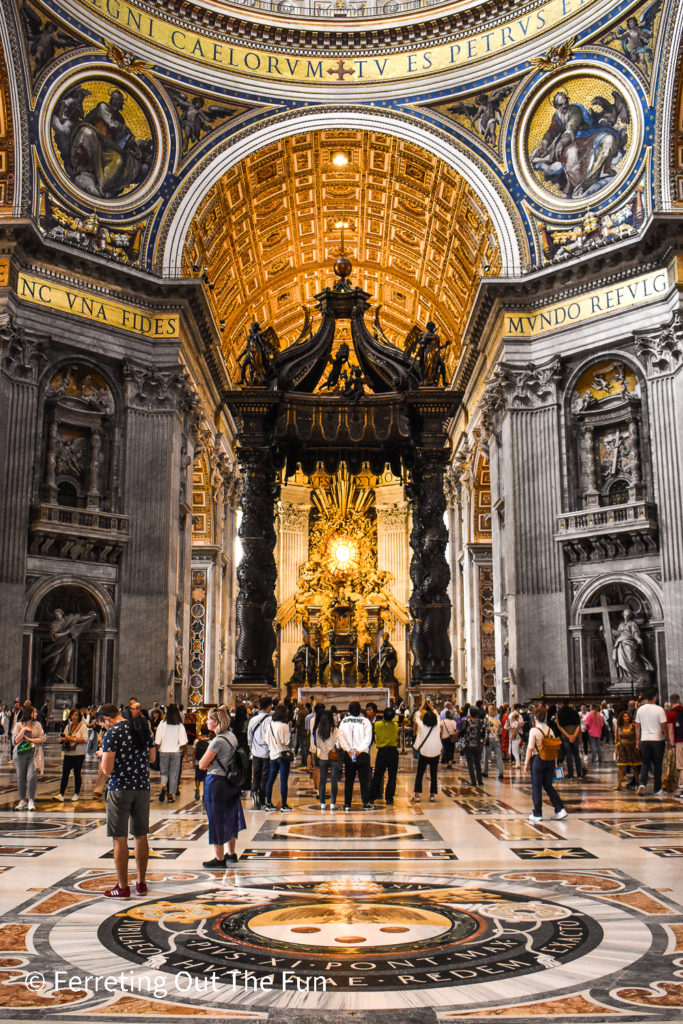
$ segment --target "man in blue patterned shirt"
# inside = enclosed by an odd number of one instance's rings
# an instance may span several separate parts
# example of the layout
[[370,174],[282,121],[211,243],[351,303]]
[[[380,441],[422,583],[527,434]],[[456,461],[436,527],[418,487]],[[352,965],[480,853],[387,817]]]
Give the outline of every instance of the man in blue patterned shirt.
[[114,704],[104,704],[98,712],[107,730],[103,739],[101,765],[102,770],[109,778],[106,797],[107,803],[107,834],[113,838],[117,885],[103,894],[108,897],[128,899],[131,895],[128,880],[128,842],[129,822],[134,838],[134,851],[138,874],[136,889],[137,895],[144,895],[148,892],[145,878],[149,853],[147,836],[149,829],[150,795],[149,764],[153,754],[153,739],[145,719],[141,716],[126,721]]

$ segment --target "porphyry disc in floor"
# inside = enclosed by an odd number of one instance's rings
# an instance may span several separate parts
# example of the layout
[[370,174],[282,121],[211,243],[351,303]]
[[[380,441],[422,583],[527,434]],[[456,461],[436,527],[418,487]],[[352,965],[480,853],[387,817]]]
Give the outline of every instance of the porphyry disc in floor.
[[[501,980],[513,981],[516,999],[588,985],[627,968],[651,949],[652,935],[645,923],[602,895],[598,887],[543,885],[537,872],[534,881],[512,880],[492,871],[485,880],[445,875],[428,881],[407,877],[397,881],[366,876],[308,879],[290,875],[275,881],[260,877],[241,882],[233,876],[218,888],[200,884],[184,892],[120,906],[117,913],[104,900],[76,910],[51,932],[51,948],[69,962],[72,950],[79,949],[78,968],[86,970],[91,948],[94,971],[114,974],[124,969],[164,975],[172,992],[173,977],[184,971],[203,979],[215,972],[219,983],[211,999],[214,1006],[326,1008],[397,1008],[411,1005],[419,988],[421,1005],[481,1008],[501,1001]],[[272,988],[264,991],[242,986],[245,971],[260,990],[259,980],[273,977]]]

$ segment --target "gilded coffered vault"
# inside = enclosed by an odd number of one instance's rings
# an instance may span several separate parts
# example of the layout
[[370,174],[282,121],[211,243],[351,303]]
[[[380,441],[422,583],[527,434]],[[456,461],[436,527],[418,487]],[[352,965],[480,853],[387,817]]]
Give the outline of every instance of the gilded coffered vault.
[[[340,250],[340,224],[344,224],[345,250],[354,264],[353,282],[369,292],[382,309],[383,325],[392,342],[402,342],[414,324],[434,319],[443,337],[453,340],[449,356],[452,371],[464,325],[481,276],[499,272],[500,260],[494,229],[482,203],[461,176],[419,147],[375,132],[325,131],[287,138],[247,158],[225,175],[207,196],[195,218],[186,243],[185,273],[206,272],[211,287],[210,300],[222,329],[223,347],[233,377],[249,323],[253,318],[273,326],[285,345],[297,339],[301,326],[301,310],[328,281],[332,262]],[[334,164],[340,156],[348,162],[340,168]]]

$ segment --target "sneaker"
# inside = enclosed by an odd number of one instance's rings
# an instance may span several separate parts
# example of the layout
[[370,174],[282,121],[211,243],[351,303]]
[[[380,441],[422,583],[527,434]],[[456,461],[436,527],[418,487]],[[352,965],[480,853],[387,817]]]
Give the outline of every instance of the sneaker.
[[528,815],[528,820],[533,823],[538,823],[542,821],[542,816],[537,816],[533,814]]
[[34,800],[30,799],[28,802],[28,807],[26,808],[30,811],[35,811],[35,805]]
[[367,803],[365,804],[364,804],[362,809],[365,810],[374,810],[374,804],[372,803]]
[[343,808],[343,811],[348,813],[349,812],[351,811],[351,807],[349,805],[345,805]]
[[164,802],[166,798],[166,789],[162,788],[159,794],[158,798],[159,802]]
[[78,794],[74,794],[71,799],[72,799],[72,802],[78,802],[79,798],[79,796]]
[[414,794],[411,798],[410,802],[415,803],[419,803],[420,801],[420,795],[416,794]]
[[333,803],[331,803],[329,807],[329,810],[332,811],[336,811],[337,809],[337,805]]
[[[665,795],[663,789],[659,789],[658,791],[654,792],[653,796],[657,797]],[[30,808],[30,803],[29,805],[29,810]]]
[[123,887],[117,884],[111,889],[104,892],[103,895],[108,898],[112,898],[129,899],[131,894],[129,886]]
[[17,804],[14,809],[17,810],[22,810],[26,809],[28,803],[24,800],[20,800]]
[[58,793],[60,794],[57,794],[56,798],[58,801],[63,803],[65,798],[64,799],[64,795],[62,793]]
[[561,820],[567,817],[567,813],[566,809],[562,808],[553,815],[554,820]]
[[225,856],[222,860],[214,857],[210,860],[206,862],[203,862],[203,867],[208,868],[221,868],[226,866],[226,860]]
[[175,795],[171,794],[169,794],[167,800],[168,798],[168,803],[174,803],[176,798],[175,799]]
[[436,798],[435,795],[430,795],[429,798],[429,802],[435,802]]
[[[200,799],[199,789],[195,787],[194,796],[194,800],[197,801]],[[257,807],[255,807],[255,809],[260,809]]]
[[263,807],[264,810],[268,812],[274,811],[276,810],[275,806],[270,803],[266,803]]
[[320,807],[321,812],[324,812],[326,809],[326,804],[321,802]]
[[645,794],[645,789],[644,785],[639,785],[637,791],[638,795],[641,796]]
[[238,855],[239,854],[236,853],[232,854],[227,854],[225,858],[226,864],[230,862],[234,863],[238,861]]
[[281,813],[287,812],[291,812],[292,808],[288,805],[282,805],[280,809]]
[[146,895],[148,892],[148,887],[146,882],[141,882],[137,881],[135,886],[135,890],[137,895]]

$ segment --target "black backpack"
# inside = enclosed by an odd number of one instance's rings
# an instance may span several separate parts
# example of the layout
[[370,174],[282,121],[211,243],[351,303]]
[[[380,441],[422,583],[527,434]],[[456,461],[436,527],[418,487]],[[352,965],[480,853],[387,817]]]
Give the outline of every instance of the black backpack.
[[470,750],[475,750],[481,746],[483,741],[484,724],[481,719],[471,719],[467,721],[465,732],[465,749]]
[[219,764],[226,772],[226,780],[239,789],[244,788],[250,780],[251,776],[251,763],[249,757],[248,751],[239,746],[233,747],[227,737],[223,736],[233,753],[233,757],[231,761],[227,766],[223,764],[222,760],[216,755]]

